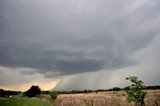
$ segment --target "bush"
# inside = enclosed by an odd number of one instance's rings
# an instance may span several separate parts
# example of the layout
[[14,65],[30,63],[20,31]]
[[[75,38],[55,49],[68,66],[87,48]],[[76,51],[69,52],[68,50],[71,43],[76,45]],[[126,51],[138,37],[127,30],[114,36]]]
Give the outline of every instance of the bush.
[[50,95],[53,100],[55,100],[59,94],[56,92],[51,92]]
[[51,93],[47,90],[48,91],[41,91],[42,94],[47,94]]

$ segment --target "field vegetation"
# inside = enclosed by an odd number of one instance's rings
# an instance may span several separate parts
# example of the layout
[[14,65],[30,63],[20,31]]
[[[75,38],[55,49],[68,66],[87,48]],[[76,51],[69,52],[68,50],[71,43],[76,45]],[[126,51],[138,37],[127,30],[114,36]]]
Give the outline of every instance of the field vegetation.
[[18,97],[14,98],[0,98],[0,106],[52,106],[48,103],[44,102],[37,98],[25,98],[27,97],[21,98],[16,98]]
[[[97,92],[87,93],[71,94],[60,94],[54,102],[54,106],[136,106],[138,105],[133,102],[129,103],[126,98],[127,97],[127,93],[124,91],[104,91],[106,92],[101,92],[95,93]],[[160,90],[145,90],[147,93],[145,100],[144,98],[145,106],[159,106],[160,104]]]

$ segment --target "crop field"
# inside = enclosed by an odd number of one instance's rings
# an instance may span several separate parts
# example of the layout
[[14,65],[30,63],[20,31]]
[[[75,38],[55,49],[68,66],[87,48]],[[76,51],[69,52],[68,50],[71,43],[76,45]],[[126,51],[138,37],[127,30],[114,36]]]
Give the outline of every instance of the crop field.
[[[123,91],[110,91],[106,92],[91,93],[85,94],[87,93],[83,94],[84,93],[78,94],[63,94],[59,95],[55,101],[54,102],[54,106],[134,106],[136,105],[132,102],[133,103],[128,103],[126,99],[126,93]],[[148,106],[159,106],[160,104],[160,90],[147,90],[148,95],[147,93],[145,100],[145,105]]]

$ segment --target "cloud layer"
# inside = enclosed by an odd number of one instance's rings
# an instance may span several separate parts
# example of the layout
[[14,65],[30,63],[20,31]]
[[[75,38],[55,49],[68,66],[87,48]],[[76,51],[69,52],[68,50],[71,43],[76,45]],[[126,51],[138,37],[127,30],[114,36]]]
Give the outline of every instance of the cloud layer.
[[33,0],[0,0],[0,66],[14,69],[21,68],[27,68],[32,70],[25,70],[20,73],[24,75],[28,74],[32,75],[36,73],[44,74],[46,78],[64,75],[69,75],[90,72],[94,72],[102,70],[116,70],[139,64],[133,57],[134,53],[148,46],[153,39],[160,34],[160,2],[155,0],[122,0],[118,1],[114,0],[66,0]]

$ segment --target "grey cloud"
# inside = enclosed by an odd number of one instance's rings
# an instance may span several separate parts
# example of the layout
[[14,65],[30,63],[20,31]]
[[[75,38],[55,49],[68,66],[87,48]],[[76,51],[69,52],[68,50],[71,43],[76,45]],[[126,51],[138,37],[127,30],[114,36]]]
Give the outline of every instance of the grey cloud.
[[57,71],[63,74],[72,74],[97,71],[103,69],[116,69],[126,67],[137,64],[131,57],[133,53],[147,46],[151,42],[154,37],[160,33],[159,31],[160,27],[157,21],[159,18],[159,10],[158,10],[160,3],[155,1],[154,2],[150,1],[151,5],[149,3],[137,8],[141,10],[127,11],[126,7],[132,5],[132,2],[126,2],[125,0],[119,1],[117,6],[117,1],[110,0],[104,1],[93,0],[95,1],[75,1],[71,0],[67,1],[64,0],[60,1],[55,0],[53,1],[48,1],[44,2],[41,0],[34,1],[28,0],[14,1],[16,0],[3,0],[0,2],[6,6],[0,7],[5,9],[0,9],[0,21],[2,29],[0,31],[0,65],[13,68],[20,67],[24,67],[28,68],[39,69],[39,72],[46,73],[51,71],[55,72]]
[[90,71],[96,71],[102,69],[104,66],[104,62],[102,61],[88,60],[73,61],[70,61],[58,60],[55,65],[56,66],[55,69],[59,71],[66,72],[63,74],[68,74],[72,73],[73,74],[85,72]]
[[20,74],[25,75],[35,75],[35,74],[38,70],[31,69],[27,69],[23,68],[25,69],[13,69],[17,71],[18,70]]
[[160,60],[160,56],[159,58],[160,50],[160,35],[156,37],[155,37],[151,44],[147,47],[135,53],[135,59],[141,63],[136,66],[133,66],[116,70],[105,71],[105,70],[100,71],[91,73],[85,73],[67,76],[62,78],[60,83],[56,85],[53,90],[70,90],[77,89],[81,90],[88,89],[108,89],[116,86],[121,87],[127,86],[129,84],[125,79],[127,76],[132,75],[136,76],[142,80],[144,81],[145,85],[159,85],[160,81],[160,76],[159,78],[160,73],[159,68],[160,70],[160,64],[159,66]]
[[34,75],[36,73],[32,71],[23,71],[19,73],[22,73],[20,74],[27,75]]

